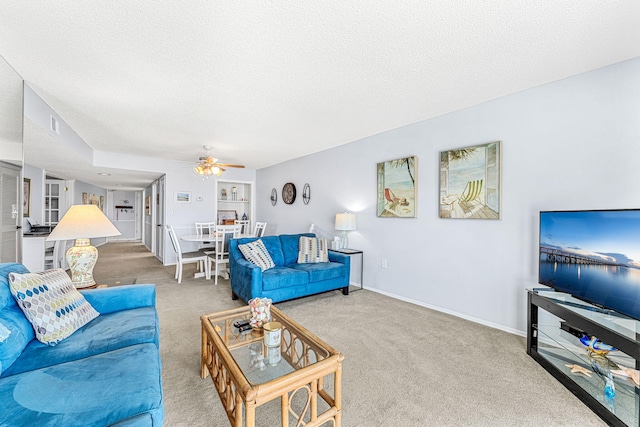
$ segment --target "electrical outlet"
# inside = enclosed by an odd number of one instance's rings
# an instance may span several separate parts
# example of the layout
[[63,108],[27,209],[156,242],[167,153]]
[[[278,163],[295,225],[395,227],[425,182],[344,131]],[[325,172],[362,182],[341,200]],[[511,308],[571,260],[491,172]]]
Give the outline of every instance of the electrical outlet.
[[381,266],[383,269],[387,269],[388,268],[387,259],[382,259],[381,262]]

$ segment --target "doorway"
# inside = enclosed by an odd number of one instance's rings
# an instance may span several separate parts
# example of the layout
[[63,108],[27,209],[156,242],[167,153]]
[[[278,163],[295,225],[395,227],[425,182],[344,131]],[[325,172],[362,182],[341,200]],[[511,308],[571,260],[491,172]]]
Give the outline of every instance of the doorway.
[[0,218],[0,232],[1,236],[0,253],[0,262],[21,262],[22,258],[21,253],[21,231],[19,222],[21,217],[20,212],[22,208],[21,199],[22,189],[20,183],[21,179],[21,168],[4,162],[0,162],[0,205],[1,209]]

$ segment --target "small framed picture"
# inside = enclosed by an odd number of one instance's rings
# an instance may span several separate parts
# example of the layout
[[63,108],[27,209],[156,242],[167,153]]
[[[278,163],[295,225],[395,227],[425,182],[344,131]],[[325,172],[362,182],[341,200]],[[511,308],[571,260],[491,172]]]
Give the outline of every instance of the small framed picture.
[[176,191],[175,193],[174,202],[177,203],[191,203],[191,194],[190,192],[182,191]]

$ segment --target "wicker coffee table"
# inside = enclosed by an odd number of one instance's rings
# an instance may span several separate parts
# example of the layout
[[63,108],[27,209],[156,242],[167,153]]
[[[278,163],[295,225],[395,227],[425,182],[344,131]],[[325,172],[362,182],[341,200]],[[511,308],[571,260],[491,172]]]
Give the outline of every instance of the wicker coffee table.
[[275,307],[270,307],[273,320],[282,324],[282,338],[280,347],[270,348],[263,345],[263,331],[240,332],[232,325],[237,321],[250,318],[249,306],[201,316],[202,332],[202,364],[201,377],[205,378],[210,374],[231,424],[235,427],[254,427],[256,422],[256,408],[279,397],[281,401],[281,418],[283,427],[288,427],[290,415],[296,426],[303,425],[307,427],[320,426],[332,419],[327,425],[341,427],[341,386],[342,364],[344,356],[322,341],[306,329],[288,317]]

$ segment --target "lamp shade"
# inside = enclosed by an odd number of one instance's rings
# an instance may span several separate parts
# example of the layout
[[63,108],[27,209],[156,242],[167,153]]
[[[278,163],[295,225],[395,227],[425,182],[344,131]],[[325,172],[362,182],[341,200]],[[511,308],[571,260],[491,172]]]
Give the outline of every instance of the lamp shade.
[[93,238],[115,236],[122,235],[119,231],[96,205],[73,205],[69,209],[46,239],[47,241],[66,240],[81,238]]
[[356,230],[356,217],[354,213],[349,213],[345,212],[336,214],[335,223],[335,230],[350,231]]

